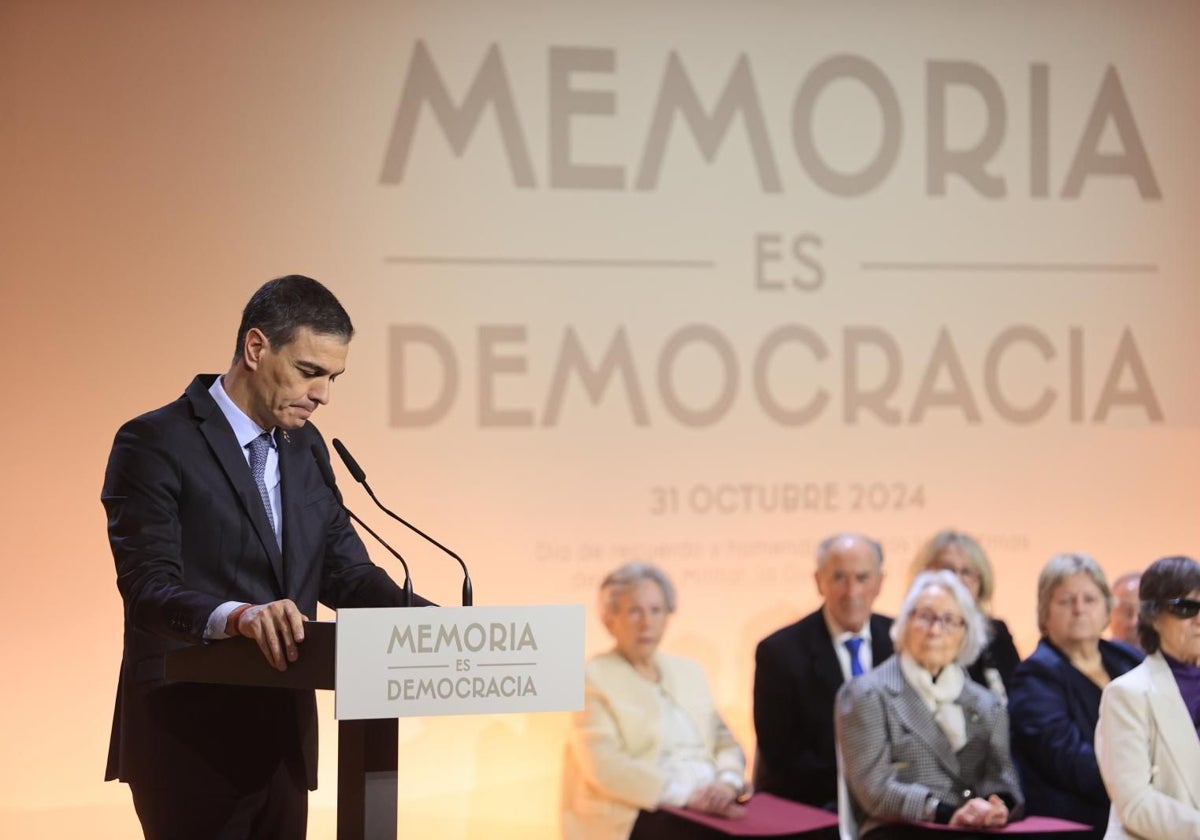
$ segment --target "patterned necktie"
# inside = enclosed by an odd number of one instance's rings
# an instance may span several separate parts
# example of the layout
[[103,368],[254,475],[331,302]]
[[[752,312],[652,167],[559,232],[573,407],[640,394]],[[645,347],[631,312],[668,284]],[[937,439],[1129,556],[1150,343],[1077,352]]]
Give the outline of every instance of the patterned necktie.
[[251,471],[269,522],[278,542],[278,535],[275,525],[269,492],[265,482],[265,473],[268,451],[270,447],[269,432],[265,432],[249,443]]
[[844,644],[849,653],[851,670],[851,678],[860,676],[865,672],[859,658],[859,650],[863,641],[862,637],[853,636],[845,640]]

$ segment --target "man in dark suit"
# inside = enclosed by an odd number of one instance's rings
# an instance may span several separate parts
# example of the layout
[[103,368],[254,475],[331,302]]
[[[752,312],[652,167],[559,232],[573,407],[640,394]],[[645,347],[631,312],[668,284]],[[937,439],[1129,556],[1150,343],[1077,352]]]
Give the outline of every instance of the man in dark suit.
[[167,682],[163,673],[164,655],[171,650],[239,635],[254,638],[269,664],[282,671],[302,653],[304,616],[314,616],[318,600],[332,607],[402,606],[404,591],[374,564],[322,476],[315,458],[329,458],[323,438],[307,420],[317,407],[328,402],[333,381],[343,372],[353,329],[348,315],[331,293],[310,277],[291,276],[268,282],[254,294],[244,310],[232,366],[223,376],[198,375],[178,400],[126,423],[116,434],[101,492],[125,615],[124,646],[106,778],[128,781],[146,838],[304,838],[307,820],[307,791],[316,787],[317,734],[314,692]]
[[824,602],[820,609],[763,639],[757,646],[753,710],[757,741],[755,789],[836,812],[837,808],[837,770],[834,729],[834,701],[841,684],[883,662],[894,651],[890,637],[891,619],[870,612],[882,585],[882,550],[878,543],[858,533],[840,533],[827,538],[818,545],[816,583]]

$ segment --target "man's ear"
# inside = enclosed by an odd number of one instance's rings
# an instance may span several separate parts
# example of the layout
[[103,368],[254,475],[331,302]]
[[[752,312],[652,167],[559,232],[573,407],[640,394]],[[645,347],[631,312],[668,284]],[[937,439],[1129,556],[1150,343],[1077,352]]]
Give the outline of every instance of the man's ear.
[[257,328],[251,328],[247,331],[243,347],[243,358],[247,367],[252,370],[256,370],[264,353],[270,351],[270,342],[262,331]]

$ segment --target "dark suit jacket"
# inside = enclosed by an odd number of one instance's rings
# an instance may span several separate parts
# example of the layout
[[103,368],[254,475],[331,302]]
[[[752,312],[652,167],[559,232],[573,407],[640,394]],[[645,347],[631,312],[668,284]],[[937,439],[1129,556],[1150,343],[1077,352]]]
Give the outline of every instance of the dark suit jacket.
[[313,425],[277,433],[283,517],[282,552],[277,544],[245,458],[229,424],[208,391],[215,376],[197,376],[178,400],[126,423],[116,434],[101,492],[125,615],[124,645],[106,778],[142,781],[188,778],[190,767],[204,780],[214,771],[239,791],[253,789],[283,759],[300,763],[309,788],[315,788],[317,752],[315,700],[312,692],[165,682],[162,661],[166,651],[201,643],[210,613],[229,599],[259,604],[290,597],[308,617],[315,617],[318,600],[330,606],[401,606],[402,590],[374,563],[323,480],[310,451],[314,443],[327,459],[324,441]]
[[[1109,801],[1093,748],[1102,690],[1079,670],[1047,639],[1043,637],[1034,653],[1020,664],[1015,673],[1009,700],[1013,754],[1024,786],[1030,813],[1072,820],[1096,827],[1092,837],[1102,838],[1109,816]],[[1105,670],[1114,678],[1131,670],[1145,657],[1141,651],[1121,643],[1100,640],[1100,651]]]
[[[844,679],[823,614],[819,609],[794,624],[781,628],[757,645],[753,711],[757,740],[755,789],[795,801],[836,810],[837,790],[837,770],[833,724],[834,698]],[[889,633],[892,619],[872,614],[870,621],[873,661],[877,666],[892,655],[893,648]]]
[[966,743],[956,752],[925,703],[905,679],[897,657],[891,658],[869,673],[845,686],[837,696],[837,736],[840,742],[846,783],[857,821],[864,835],[879,823],[894,820],[915,821],[923,819],[926,799],[930,794],[952,811],[962,806],[969,797],[999,795],[1010,803],[1010,819],[1019,819],[1022,813],[1022,794],[1009,751],[1008,720],[1004,708],[993,694],[967,678],[956,703],[962,707],[966,729]]

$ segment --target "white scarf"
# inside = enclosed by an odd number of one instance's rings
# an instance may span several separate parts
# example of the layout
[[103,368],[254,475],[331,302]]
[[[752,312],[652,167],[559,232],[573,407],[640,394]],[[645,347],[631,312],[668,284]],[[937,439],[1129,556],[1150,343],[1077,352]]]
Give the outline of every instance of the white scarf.
[[956,701],[964,689],[964,677],[962,669],[956,664],[952,663],[945,666],[936,679],[907,653],[900,653],[899,664],[905,680],[914,690],[930,711],[949,741],[954,751],[958,752],[966,743],[965,716],[962,708]]

